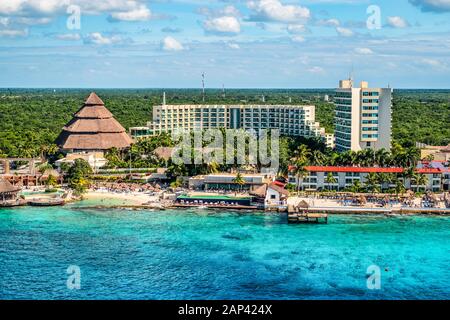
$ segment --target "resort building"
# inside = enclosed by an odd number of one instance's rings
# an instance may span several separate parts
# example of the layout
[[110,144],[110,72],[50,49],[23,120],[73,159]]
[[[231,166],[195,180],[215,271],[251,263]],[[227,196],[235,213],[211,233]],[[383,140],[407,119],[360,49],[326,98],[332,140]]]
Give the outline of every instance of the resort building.
[[341,191],[351,188],[356,184],[362,187],[368,186],[368,175],[373,174],[386,178],[386,181],[377,186],[381,189],[391,189],[395,187],[394,183],[388,179],[388,175],[398,178],[404,185],[405,189],[409,189],[415,191],[430,191],[437,192],[442,190],[442,182],[444,181],[446,170],[437,168],[424,167],[415,169],[417,174],[423,174],[426,178],[426,183],[423,185],[417,185],[414,179],[404,177],[405,170],[402,168],[354,167],[311,166],[305,167],[307,174],[300,178],[291,170],[289,174],[289,183],[297,186],[300,184],[301,189],[307,191],[315,191],[328,190]]
[[131,145],[132,140],[126,132],[125,128],[115,119],[111,113],[105,106],[102,100],[93,92],[92,92],[80,110],[75,114],[73,119],[65,126],[56,141],[57,144],[63,151],[73,153],[84,152],[104,152],[112,148],[123,149],[127,148]]
[[219,174],[213,174],[198,176],[193,177],[189,178],[189,188],[197,190],[246,190],[253,191],[264,185],[266,185],[272,182],[274,178],[272,175],[266,174],[242,174],[243,183],[239,184],[235,182],[236,174],[228,173],[221,173]]
[[21,190],[21,188],[16,187],[12,185],[9,181],[1,177],[0,178],[0,205],[12,201],[16,201],[17,198],[18,200],[18,194]]
[[326,135],[324,128],[321,128],[319,123],[315,121],[315,106],[273,105],[168,105],[165,104],[153,107],[153,121],[148,123],[146,127],[140,127],[130,128],[130,134],[135,138],[150,136],[166,132],[170,133],[176,130],[197,130],[221,128],[232,129],[243,129],[249,131],[258,132],[263,129],[279,129],[281,135],[309,137],[320,137],[325,142],[333,143],[334,139],[333,135]]
[[340,81],[339,87],[336,91],[334,100],[335,102],[335,138],[336,150],[340,152],[351,150],[358,151],[365,149],[372,149],[376,150],[383,149],[390,150],[391,146],[391,121],[392,99],[392,88],[370,88],[367,82],[361,82],[360,87],[354,87],[353,79]]
[[420,148],[421,154],[421,159],[431,159],[437,161],[450,161],[450,144],[446,146],[432,146],[424,144],[417,144],[417,147]]
[[97,169],[101,167],[106,163],[106,159],[103,157],[105,152],[112,148],[125,149],[129,147],[133,141],[124,128],[113,116],[110,111],[106,108],[103,102],[93,91],[87,99],[82,108],[75,113],[73,118],[63,129],[56,141],[56,143],[62,150],[68,154],[66,158],[59,160],[58,165],[65,163],[73,163],[75,159],[84,159],[90,164],[92,168]]

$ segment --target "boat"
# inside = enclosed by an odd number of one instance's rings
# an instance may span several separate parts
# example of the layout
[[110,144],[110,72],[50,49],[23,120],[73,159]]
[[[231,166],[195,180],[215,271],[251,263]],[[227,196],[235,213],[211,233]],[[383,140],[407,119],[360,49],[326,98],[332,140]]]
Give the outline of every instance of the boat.
[[21,199],[20,200],[8,201],[0,202],[0,208],[7,208],[23,206],[27,204],[27,202],[25,200]]
[[33,206],[47,207],[50,206],[61,206],[65,204],[65,200],[61,199],[35,199],[28,201],[28,205]]

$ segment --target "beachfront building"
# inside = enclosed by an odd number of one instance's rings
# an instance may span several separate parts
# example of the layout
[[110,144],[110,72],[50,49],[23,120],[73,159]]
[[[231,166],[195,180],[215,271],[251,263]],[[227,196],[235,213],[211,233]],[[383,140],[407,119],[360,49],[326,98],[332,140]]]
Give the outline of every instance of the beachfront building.
[[0,204],[5,203],[11,201],[16,201],[18,198],[18,193],[19,193],[21,189],[12,185],[9,181],[1,177],[0,178]]
[[355,87],[352,79],[340,81],[339,86],[335,94],[335,146],[337,151],[341,152],[350,150],[357,151],[368,149],[378,150],[383,148],[387,150],[391,149],[391,121],[392,99],[392,88],[370,88],[367,82],[362,81],[359,87]]
[[159,134],[165,132],[169,133],[178,130],[197,130],[223,128],[230,129],[243,129],[248,131],[257,132],[263,129],[279,129],[281,135],[308,137],[321,137],[325,143],[334,143],[334,135],[326,134],[325,131],[315,119],[315,106],[291,105],[168,105],[164,104],[162,105],[153,107],[153,121],[148,123],[146,127],[140,127],[130,128],[130,134],[136,138]]
[[60,148],[64,152],[71,155],[70,157],[62,160],[68,162],[72,161],[76,158],[88,159],[93,167],[105,162],[102,154],[112,148],[123,149],[129,148],[133,141],[124,128],[113,116],[110,111],[106,108],[103,102],[93,91],[84,103],[83,107],[76,112],[73,118],[63,129],[56,141],[56,143]]
[[431,159],[435,161],[439,161],[448,162],[450,161],[450,144],[446,146],[432,146],[424,144],[418,143],[416,146],[420,149],[421,155],[421,159]]
[[389,167],[391,168],[365,167],[344,167],[322,166],[305,166],[306,173],[303,177],[296,175],[294,170],[290,170],[289,177],[289,183],[297,186],[300,184],[301,189],[307,191],[320,191],[325,190],[341,191],[350,189],[356,185],[362,188],[369,186],[369,176],[384,179],[382,183],[377,185],[378,188],[385,190],[395,188],[395,182],[388,178],[394,177],[401,181],[407,190],[420,191],[429,191],[438,192],[442,190],[442,182],[444,181],[446,170],[444,169],[429,167],[418,167],[415,173],[419,175],[424,175],[426,178],[425,184],[419,185],[416,183],[414,178],[405,177],[405,170],[402,168]]
[[276,182],[271,182],[267,187],[267,189],[265,197],[265,207],[273,207],[286,206],[287,204],[287,200],[289,196],[289,191],[285,189],[283,185],[279,185],[281,184]]
[[213,174],[196,176],[189,178],[189,188],[196,190],[246,190],[253,191],[264,185],[271,183],[274,179],[273,175],[267,174],[258,173],[252,174],[241,174],[242,179],[242,183],[236,183],[236,174],[230,173],[219,173],[217,174]]

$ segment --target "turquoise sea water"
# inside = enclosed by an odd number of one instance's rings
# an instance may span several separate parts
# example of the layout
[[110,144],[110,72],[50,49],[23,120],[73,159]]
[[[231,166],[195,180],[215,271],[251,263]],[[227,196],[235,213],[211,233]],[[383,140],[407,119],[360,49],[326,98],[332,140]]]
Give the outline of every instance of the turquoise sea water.
[[[207,210],[153,211],[99,210],[66,207],[60,208],[38,208],[0,209],[0,298],[5,299],[273,299],[445,299],[450,297],[450,218],[437,217],[330,216],[329,225],[287,225],[284,217],[276,214],[211,211]],[[81,290],[69,290],[66,285],[67,269],[71,264],[81,268]],[[369,265],[378,265],[381,269],[381,290],[368,290],[366,280]]]

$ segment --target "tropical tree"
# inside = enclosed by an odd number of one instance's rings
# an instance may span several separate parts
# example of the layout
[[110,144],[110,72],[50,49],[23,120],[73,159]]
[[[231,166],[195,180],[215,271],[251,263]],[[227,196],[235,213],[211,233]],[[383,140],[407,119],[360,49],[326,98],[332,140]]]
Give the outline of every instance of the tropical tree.
[[422,187],[424,187],[424,191],[426,190],[426,186],[428,183],[428,179],[426,175],[422,174],[415,174],[413,178],[417,187],[418,192],[421,188]]
[[312,164],[315,165],[319,166],[323,165],[327,162],[327,158],[326,155],[319,150],[316,150],[312,152],[311,159]]
[[331,192],[331,185],[337,183],[337,179],[334,176],[332,172],[329,172],[325,180],[325,181],[328,186],[328,188]]
[[379,179],[376,173],[371,172],[366,176],[366,180],[365,185],[366,183],[367,188],[370,192],[375,193],[379,191]]
[[404,182],[397,178],[394,183],[395,184],[394,189],[397,196],[400,194],[404,194],[406,190],[404,183]]
[[81,195],[86,191],[90,184],[90,178],[93,172],[91,167],[85,160],[81,159],[76,159],[73,164],[70,168],[67,174],[68,184],[69,182],[69,187],[73,189],[77,193]]
[[239,171],[236,175],[236,176],[233,180],[232,179],[233,183],[238,184],[239,188],[239,191],[241,191],[243,185],[245,185],[245,181],[241,173]]

